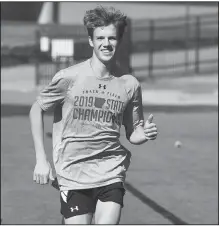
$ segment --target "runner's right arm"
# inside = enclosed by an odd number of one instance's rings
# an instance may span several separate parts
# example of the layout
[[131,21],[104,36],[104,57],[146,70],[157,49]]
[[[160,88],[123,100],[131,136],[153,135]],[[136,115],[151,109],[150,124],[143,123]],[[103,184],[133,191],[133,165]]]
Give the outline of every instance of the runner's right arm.
[[45,184],[49,182],[49,179],[52,180],[54,179],[52,175],[52,169],[49,162],[48,162],[45,150],[44,143],[44,112],[47,111],[63,101],[66,95],[66,92],[68,88],[69,82],[63,75],[64,75],[63,71],[59,71],[54,77],[50,83],[42,90],[37,98],[37,100],[32,106],[30,112],[30,118],[31,128],[34,144],[36,155],[36,164],[33,176],[33,180],[41,184]]
[[29,114],[31,126],[32,136],[33,137],[34,145],[36,156],[36,164],[33,176],[33,180],[37,183],[44,184],[48,183],[49,179],[53,180],[52,174],[52,170],[47,158],[44,146],[44,127],[43,114],[44,112],[40,106],[36,101],[32,106]]

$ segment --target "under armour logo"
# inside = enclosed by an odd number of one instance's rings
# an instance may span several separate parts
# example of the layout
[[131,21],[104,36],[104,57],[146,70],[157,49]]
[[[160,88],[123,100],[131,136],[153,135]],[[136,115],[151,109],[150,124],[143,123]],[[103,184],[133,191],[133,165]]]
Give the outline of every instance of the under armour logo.
[[73,211],[75,210],[79,211],[79,209],[77,205],[74,209],[73,207],[70,208],[71,212],[75,212]]
[[103,85],[99,84],[99,88],[103,88],[106,89],[106,85]]

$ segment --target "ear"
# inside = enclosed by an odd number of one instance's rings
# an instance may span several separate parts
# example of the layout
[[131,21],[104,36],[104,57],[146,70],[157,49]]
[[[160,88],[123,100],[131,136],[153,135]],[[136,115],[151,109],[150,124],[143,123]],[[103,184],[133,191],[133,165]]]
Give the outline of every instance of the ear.
[[118,45],[120,45],[122,41],[123,38],[122,37],[118,39]]
[[88,37],[89,41],[89,45],[92,47],[94,47],[93,42],[91,36]]

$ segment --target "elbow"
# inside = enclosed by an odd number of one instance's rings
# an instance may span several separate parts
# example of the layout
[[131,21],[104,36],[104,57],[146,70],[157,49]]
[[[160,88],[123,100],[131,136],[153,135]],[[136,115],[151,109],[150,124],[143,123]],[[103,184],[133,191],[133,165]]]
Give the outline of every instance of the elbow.
[[133,131],[131,135],[128,137],[127,138],[131,144],[136,145],[140,145],[146,142],[147,140],[145,134],[143,130],[143,128],[139,127],[137,129]]
[[135,140],[133,138],[132,133],[128,134],[126,134],[126,137],[129,142],[130,143],[134,145],[136,144]]
[[131,144],[134,145],[140,145],[145,142],[139,143],[138,143],[130,141]]
[[147,141],[146,138],[135,140],[137,139],[134,139],[130,138],[129,141],[131,144],[136,145],[140,145],[146,142]]

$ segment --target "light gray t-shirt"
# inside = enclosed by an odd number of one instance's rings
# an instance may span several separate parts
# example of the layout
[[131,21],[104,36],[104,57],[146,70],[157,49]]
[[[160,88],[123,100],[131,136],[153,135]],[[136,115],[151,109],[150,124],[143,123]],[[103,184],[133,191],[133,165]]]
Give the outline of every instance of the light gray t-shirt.
[[81,63],[60,71],[55,75],[50,83],[41,92],[37,98],[37,102],[45,112],[50,108],[54,107],[53,138],[53,159],[58,180],[60,186],[60,190],[85,189],[96,187],[103,186],[117,182],[124,182],[125,178],[125,173],[129,167],[131,154],[119,141],[121,124],[125,126],[127,138],[136,126],[143,126],[144,121],[143,116],[141,88],[139,83],[136,78],[128,74],[123,75],[117,72],[117,76],[112,76],[106,79],[99,78],[94,73],[91,67],[90,59]]

